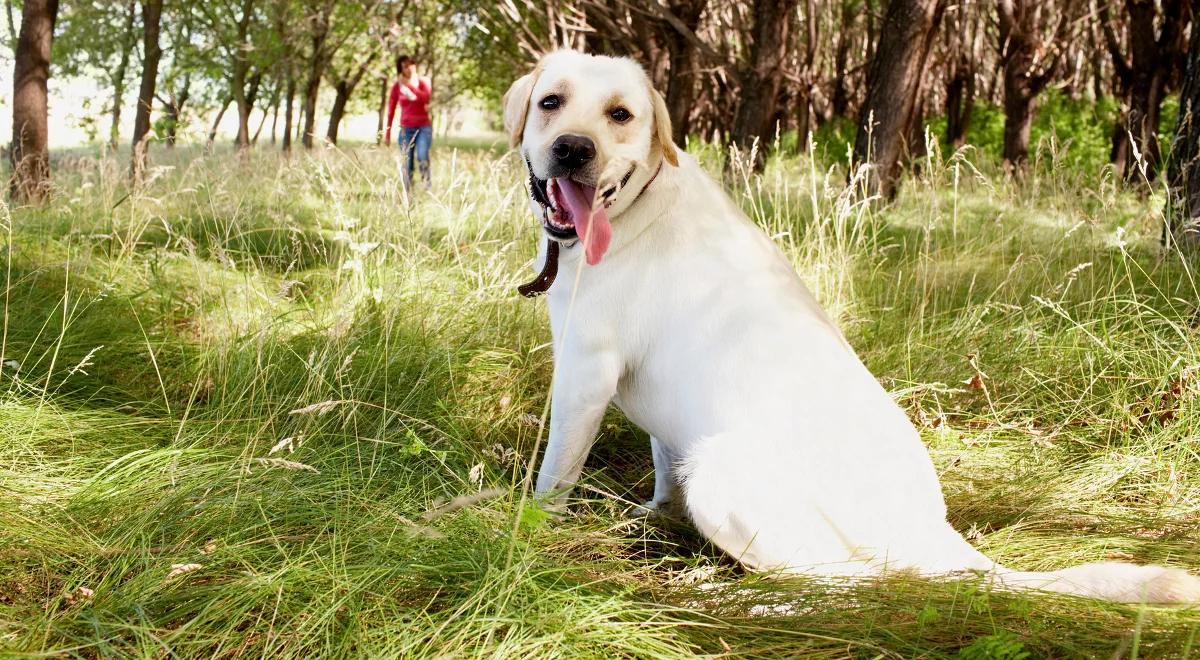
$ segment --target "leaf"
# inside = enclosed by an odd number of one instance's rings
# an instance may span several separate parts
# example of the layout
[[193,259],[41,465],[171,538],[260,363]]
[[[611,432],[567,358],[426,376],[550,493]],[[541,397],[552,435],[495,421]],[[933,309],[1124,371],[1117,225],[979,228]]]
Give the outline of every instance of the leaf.
[[315,413],[318,415],[322,415],[332,409],[345,402],[341,400],[328,400],[309,405],[289,412],[290,415],[297,415]]
[[471,506],[480,502],[503,495],[507,491],[497,488],[492,488],[475,493],[458,496],[445,503],[436,503],[434,507],[422,514],[422,520],[430,521],[448,513]]
[[203,568],[202,564],[194,563],[187,563],[185,564],[173,564],[165,579],[169,580],[185,574],[199,570]]
[[940,619],[940,613],[937,608],[931,605],[927,605],[918,612],[917,620],[918,624],[922,626],[935,622]]
[[428,450],[427,446],[421,438],[412,430],[408,429],[405,434],[405,443],[401,449],[401,453],[406,456],[417,456]]
[[535,503],[530,502],[526,504],[520,515],[520,525],[522,529],[527,532],[531,532],[544,525],[551,517],[550,513],[539,506]]
[[307,471],[318,474],[321,472],[318,469],[309,465],[281,458],[254,458],[255,462],[268,467],[274,467],[292,470]]

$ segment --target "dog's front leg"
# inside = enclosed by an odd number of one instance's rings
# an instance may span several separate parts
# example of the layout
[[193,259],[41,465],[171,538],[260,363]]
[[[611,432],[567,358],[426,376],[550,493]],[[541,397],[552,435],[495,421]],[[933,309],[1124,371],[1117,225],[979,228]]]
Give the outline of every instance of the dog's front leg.
[[573,354],[567,359],[556,359],[551,406],[550,436],[536,484],[536,493],[543,498],[554,494],[556,503],[562,503],[579,477],[606,409],[615,393],[620,374],[620,361],[611,353],[599,351]]

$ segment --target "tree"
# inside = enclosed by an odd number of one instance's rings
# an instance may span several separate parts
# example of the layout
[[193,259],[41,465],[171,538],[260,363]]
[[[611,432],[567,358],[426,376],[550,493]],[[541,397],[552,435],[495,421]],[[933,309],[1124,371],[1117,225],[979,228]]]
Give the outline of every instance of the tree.
[[136,0],[130,0],[125,13],[125,22],[118,66],[112,78],[114,85],[113,98],[111,111],[112,116],[110,131],[110,147],[115,149],[119,142],[119,129],[124,99],[124,92],[129,64],[136,36],[135,28],[136,8]]
[[253,18],[255,0],[242,0],[240,14],[237,21],[235,53],[233,59],[233,69],[231,79],[231,87],[238,114],[238,130],[235,143],[239,150],[245,151],[249,146],[249,118],[258,84],[259,79],[251,78],[251,91],[247,92],[246,85],[247,75],[250,69],[250,51],[251,45],[249,39],[250,29]]
[[[385,75],[376,65],[381,60],[380,55],[396,51],[397,38],[406,31],[399,26],[406,25],[411,31],[414,22],[407,14],[411,0],[403,0],[399,3],[391,4],[380,3],[376,6],[366,7],[370,11],[360,16],[358,25],[343,26],[348,33],[347,39],[339,46],[326,69],[326,75],[333,86],[335,95],[328,122],[326,138],[329,143],[337,144],[339,128],[355,90],[370,73]],[[421,26],[415,30],[419,33],[425,33],[426,29],[436,31],[436,26]],[[392,62],[390,57],[383,57],[383,67],[390,69]],[[380,115],[379,131],[383,131],[381,114]]]
[[854,3],[849,0],[840,0],[840,18],[834,57],[835,67],[834,77],[832,82],[833,90],[831,101],[831,113],[835,116],[842,117],[847,116],[849,105],[849,87],[846,80],[847,76],[847,65],[851,46],[854,36],[851,30],[854,14]]
[[372,50],[361,63],[350,65],[350,69],[343,73],[332,67],[330,69],[333,73],[334,81],[335,98],[330,114],[326,138],[331,144],[337,144],[339,128],[350,99],[353,93],[379,55],[380,50]]
[[946,118],[945,142],[956,149],[964,145],[970,125],[977,93],[977,68],[979,64],[983,31],[981,27],[982,14],[975,6],[963,3],[957,6],[947,16],[945,69],[947,82],[943,107]]
[[902,161],[909,147],[908,142],[913,133],[928,53],[945,8],[944,0],[893,0],[888,4],[868,73],[866,99],[860,110],[854,149],[855,162],[870,166],[865,183],[867,194],[889,199],[894,197],[902,170]]
[[1003,158],[1006,165],[1016,169],[1023,168],[1028,158],[1030,133],[1035,114],[1035,105],[1038,96],[1054,77],[1061,51],[1058,45],[1065,41],[1069,24],[1067,11],[1060,9],[1057,23],[1050,36],[1045,33],[1052,20],[1054,5],[1038,0],[998,0],[997,4],[999,41],[1003,74],[1005,123],[1004,127]]
[[201,37],[207,41],[208,48],[205,55],[213,72],[227,72],[227,91],[222,98],[218,114],[209,135],[210,146],[215,139],[217,126],[227,107],[232,103],[238,114],[238,129],[235,143],[239,151],[246,151],[250,145],[249,120],[263,68],[261,43],[269,38],[269,31],[263,29],[262,20],[256,0],[194,3]]
[[150,119],[155,93],[159,61],[162,53],[159,42],[160,23],[164,0],[142,0],[143,32],[143,69],[135,120],[131,161],[131,178],[136,183],[140,182],[146,166],[146,150],[150,127]]
[[805,148],[814,124],[825,115],[817,108],[816,99],[820,89],[820,64],[817,57],[820,35],[816,0],[805,0],[804,22],[805,30],[805,41],[802,53],[798,53],[798,61],[795,67],[796,73],[794,80],[796,88],[794,98],[796,131],[798,136],[797,145],[799,149]]
[[1173,241],[1200,249],[1200,30],[1193,25],[1180,99],[1180,105],[1172,145],[1168,173],[1168,193],[1163,240],[1166,245]]
[[311,42],[307,82],[305,86],[303,98],[304,126],[302,140],[303,146],[307,149],[313,148],[316,120],[315,116],[320,84],[325,69],[335,50],[330,39],[330,23],[336,4],[335,0],[322,0],[308,18],[309,30]]
[[760,172],[765,161],[765,153],[775,129],[772,125],[783,77],[783,67],[786,61],[789,35],[797,0],[754,0],[754,25],[747,66],[740,72],[742,89],[731,133],[731,141],[740,148],[754,153],[753,167]]
[[1109,12],[1108,0],[1100,0],[1098,13],[1107,48],[1115,70],[1117,95],[1123,106],[1121,116],[1114,127],[1112,138],[1111,160],[1118,171],[1127,179],[1135,179],[1139,170],[1135,168],[1130,148],[1135,146],[1144,159],[1146,179],[1153,179],[1161,163],[1161,152],[1157,137],[1162,101],[1169,92],[1184,59],[1186,46],[1184,35],[1191,12],[1183,0],[1125,0],[1125,15],[1129,37],[1129,48],[1124,48],[1114,29]]
[[54,58],[56,73],[68,76],[100,74],[111,94],[108,111],[110,118],[108,145],[114,150],[120,142],[119,132],[131,66],[138,59],[137,44],[137,0],[79,0],[65,4],[57,20]]
[[190,40],[191,30],[191,23],[184,14],[177,16],[175,28],[172,33],[168,50],[171,54],[171,65],[161,87],[167,90],[165,98],[156,91],[156,98],[162,105],[165,112],[163,123],[165,144],[169,148],[174,148],[177,141],[177,134],[182,121],[184,109],[191,96],[191,86],[193,69],[188,60],[191,48]]
[[[665,100],[672,125],[673,141],[681,145],[685,143],[690,125],[690,114],[695,98],[695,92],[699,76],[697,71],[702,56],[701,44],[695,34],[708,4],[708,0],[671,0],[667,5],[663,19],[669,27],[665,34],[665,45],[668,57],[670,75],[667,85]],[[673,19],[678,25],[672,24]]]
[[49,185],[48,118],[47,83],[49,76],[54,29],[58,11],[58,0],[24,0],[22,11],[22,21],[14,55],[13,118],[13,138],[10,156],[13,170],[9,193],[14,201],[40,203],[48,197]]

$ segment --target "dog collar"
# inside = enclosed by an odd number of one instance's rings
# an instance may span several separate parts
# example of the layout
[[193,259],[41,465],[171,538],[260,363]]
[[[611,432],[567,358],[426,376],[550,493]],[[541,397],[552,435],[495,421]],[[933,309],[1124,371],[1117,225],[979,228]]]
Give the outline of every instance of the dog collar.
[[[518,286],[518,291],[523,297],[532,298],[546,293],[554,282],[558,271],[558,260],[560,252],[560,246],[568,250],[578,244],[578,239],[564,246],[552,238],[547,238],[547,249],[545,261],[541,270],[534,280],[522,285]],[[655,180],[663,166],[661,160],[656,171],[630,203],[630,207],[641,197]],[[633,169],[624,179],[623,184],[632,176]]]

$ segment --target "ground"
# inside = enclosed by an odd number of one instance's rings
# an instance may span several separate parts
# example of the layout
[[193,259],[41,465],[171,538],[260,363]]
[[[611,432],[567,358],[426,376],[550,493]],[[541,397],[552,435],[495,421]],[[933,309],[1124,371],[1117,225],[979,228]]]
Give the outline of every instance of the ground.
[[[552,517],[526,500],[531,460],[541,442],[551,364],[544,303],[518,297],[540,234],[526,209],[520,162],[495,144],[438,143],[434,192],[404,199],[394,153],[364,146],[279,156],[155,148],[154,179],[138,191],[127,190],[123,159],[71,153],[55,155],[57,195],[48,209],[16,209],[4,219],[6,279],[0,377],[0,648],[16,654],[99,656],[491,656],[682,657],[691,655],[972,657],[1188,655],[1200,626],[1200,610],[1115,605],[1059,596],[992,593],[978,578],[939,583],[899,575],[873,584],[832,584],[748,576],[685,525],[629,515],[654,486],[647,437],[614,411],[604,424],[575,507]],[[1017,180],[969,149],[953,157],[933,152],[891,205],[870,207],[843,193],[844,169],[831,159],[791,155],[773,160],[762,178],[740,176],[728,186],[743,208],[779,242],[870,367],[918,425],[941,474],[952,523],[983,551],[1011,567],[1045,570],[1108,557],[1200,569],[1200,295],[1195,258],[1159,247],[1161,185],[1148,193],[1117,184],[1108,170],[1065,165],[1049,156]],[[716,172],[714,150],[693,145]]]

